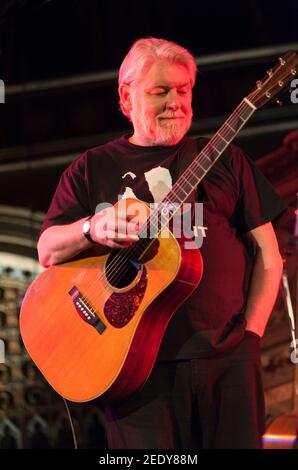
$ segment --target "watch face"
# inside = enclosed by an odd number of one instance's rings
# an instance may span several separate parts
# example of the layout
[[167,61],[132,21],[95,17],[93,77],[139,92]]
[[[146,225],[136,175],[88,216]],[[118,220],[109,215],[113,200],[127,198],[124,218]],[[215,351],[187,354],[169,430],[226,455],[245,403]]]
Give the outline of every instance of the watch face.
[[90,230],[91,225],[89,220],[88,220],[84,222],[83,227],[83,233],[88,234]]

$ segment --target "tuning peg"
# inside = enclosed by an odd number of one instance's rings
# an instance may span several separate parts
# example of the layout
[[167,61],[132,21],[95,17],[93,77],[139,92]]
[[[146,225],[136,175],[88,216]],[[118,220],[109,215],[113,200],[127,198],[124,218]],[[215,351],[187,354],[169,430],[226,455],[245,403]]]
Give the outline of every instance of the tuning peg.
[[291,69],[291,73],[292,75],[296,75],[297,71],[296,68],[292,68],[294,69]]
[[285,65],[286,62],[285,61],[283,58],[279,57],[279,61],[281,65]]
[[279,79],[278,84],[281,88],[284,84],[285,83],[281,80],[280,81]]
[[267,74],[270,78],[271,77],[273,73],[272,70],[273,69],[269,69],[268,71],[267,69]]
[[277,106],[281,107],[282,105],[283,107],[283,102],[278,99],[276,99],[276,102]]
[[262,83],[259,79],[256,83],[257,88],[260,89],[262,88]]

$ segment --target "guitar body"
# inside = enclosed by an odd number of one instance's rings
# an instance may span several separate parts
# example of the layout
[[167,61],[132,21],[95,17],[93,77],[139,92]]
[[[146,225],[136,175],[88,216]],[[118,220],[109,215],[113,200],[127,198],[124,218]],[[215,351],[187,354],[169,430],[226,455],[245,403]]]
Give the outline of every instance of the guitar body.
[[[176,239],[168,228],[163,228],[158,237],[154,240],[152,253],[148,252],[147,260],[135,267],[127,255],[127,279],[119,281],[119,270],[115,264],[117,250],[105,255],[88,257],[49,267],[35,279],[27,291],[21,307],[20,323],[21,335],[28,353],[52,387],[65,398],[77,402],[88,401],[100,396],[104,399],[120,399],[132,393],[146,381],[153,367],[165,329],[174,312],[195,289],[202,276],[202,257],[193,241],[194,249],[184,249],[185,238]],[[150,209],[144,202],[137,201],[141,210],[148,216]],[[137,204],[135,199],[127,199],[126,204]]]

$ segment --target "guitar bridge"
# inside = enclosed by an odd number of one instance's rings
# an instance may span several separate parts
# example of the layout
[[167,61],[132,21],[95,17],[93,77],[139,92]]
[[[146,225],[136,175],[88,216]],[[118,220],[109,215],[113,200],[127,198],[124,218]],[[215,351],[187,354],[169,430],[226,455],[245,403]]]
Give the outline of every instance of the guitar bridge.
[[68,293],[71,297],[75,308],[80,317],[85,321],[92,326],[101,334],[103,333],[106,328],[106,326],[102,321],[97,315],[94,310],[88,302],[87,300],[81,293],[75,285]]

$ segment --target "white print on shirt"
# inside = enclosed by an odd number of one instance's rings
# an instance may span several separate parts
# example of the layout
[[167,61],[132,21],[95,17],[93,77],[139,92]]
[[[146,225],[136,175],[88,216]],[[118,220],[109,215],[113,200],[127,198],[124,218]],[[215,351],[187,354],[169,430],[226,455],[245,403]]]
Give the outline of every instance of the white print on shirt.
[[[131,198],[137,198],[137,197],[133,191],[129,186],[126,186],[124,189],[123,195],[121,197],[122,199]],[[136,175],[132,172],[128,171],[130,172],[126,172],[122,177],[123,180],[126,176],[131,176],[132,179],[136,178]]]
[[144,177],[148,184],[150,193],[152,194],[154,202],[161,202],[172,188],[172,178],[170,173],[168,169],[159,166],[154,168],[149,171],[144,173]]
[[[168,169],[163,167],[158,166],[144,173],[144,178],[148,184],[149,190],[153,198],[154,202],[161,202],[168,193],[172,187],[172,178],[170,173]],[[126,186],[122,195],[122,199],[132,197],[137,198],[132,188],[128,186]],[[136,178],[136,175],[131,171],[125,173],[122,177],[123,180],[127,176],[131,176],[132,180]]]
[[206,230],[209,229],[205,226],[198,226],[194,225],[193,228],[193,230],[195,237],[199,236],[199,231],[201,232],[201,236],[204,237],[206,237]]
[[126,172],[122,177],[123,180],[126,176],[131,176],[133,180],[135,177],[136,179],[136,175],[132,172],[128,171],[130,172]]
[[[148,185],[149,191],[153,199],[155,204],[161,202],[172,188],[173,185],[170,171],[164,167],[158,166],[144,173],[144,177]],[[206,232],[207,228],[203,224],[203,203],[195,203],[195,225],[193,225],[193,229],[191,229],[191,213],[189,210],[189,217],[184,218],[184,227],[186,227],[185,235],[194,239],[197,247],[200,248],[203,242],[203,238],[206,237]],[[131,198],[138,198],[130,186],[125,186],[123,192],[120,196],[120,199]],[[130,176],[133,179],[137,178],[136,174],[128,170],[122,177],[123,180],[126,176]],[[190,249],[195,248],[191,242],[186,242],[185,247]],[[180,235],[181,233],[181,226],[180,228]]]

